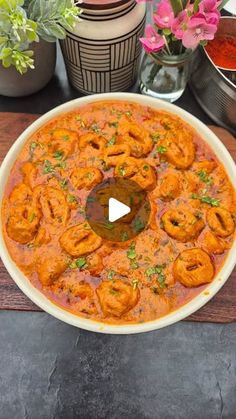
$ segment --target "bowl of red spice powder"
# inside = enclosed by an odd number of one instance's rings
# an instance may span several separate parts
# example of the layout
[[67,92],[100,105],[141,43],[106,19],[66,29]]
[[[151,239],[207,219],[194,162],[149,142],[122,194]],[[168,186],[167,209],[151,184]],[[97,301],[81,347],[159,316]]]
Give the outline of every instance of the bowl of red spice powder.
[[206,47],[200,47],[196,52],[192,61],[192,65],[190,82],[190,86],[198,102],[204,110],[217,124],[226,128],[236,135],[236,17],[228,16],[222,16],[219,25],[218,30],[214,39],[208,43]]
[[236,18],[226,17],[222,17],[220,20],[219,28],[215,37],[212,41],[209,42],[205,48],[205,50],[209,57],[218,68],[222,70],[229,71],[236,71]]

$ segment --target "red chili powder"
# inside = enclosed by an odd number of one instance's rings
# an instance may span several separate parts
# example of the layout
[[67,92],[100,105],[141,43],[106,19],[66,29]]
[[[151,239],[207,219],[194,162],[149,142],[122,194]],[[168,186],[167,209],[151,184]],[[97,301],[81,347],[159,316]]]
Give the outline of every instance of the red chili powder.
[[220,35],[215,37],[215,39],[209,42],[205,48],[210,57],[216,66],[217,66],[229,69],[236,69],[236,36],[224,35]]

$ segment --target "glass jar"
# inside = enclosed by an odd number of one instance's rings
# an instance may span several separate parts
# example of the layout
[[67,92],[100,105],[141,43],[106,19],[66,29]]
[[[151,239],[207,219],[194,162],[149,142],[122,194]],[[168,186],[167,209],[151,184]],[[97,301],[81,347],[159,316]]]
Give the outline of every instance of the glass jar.
[[186,87],[188,81],[190,64],[190,59],[192,55],[192,52],[186,52],[179,55],[170,55],[156,54],[155,56],[150,54],[145,54],[142,61],[139,78],[140,80],[140,87],[141,93],[171,102],[175,102],[183,93]]

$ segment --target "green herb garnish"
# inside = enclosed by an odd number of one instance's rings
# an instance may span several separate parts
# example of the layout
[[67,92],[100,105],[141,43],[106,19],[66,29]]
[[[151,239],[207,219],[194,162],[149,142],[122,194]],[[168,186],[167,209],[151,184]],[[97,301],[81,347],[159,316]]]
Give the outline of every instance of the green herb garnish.
[[34,142],[33,141],[30,145],[30,152],[33,152],[39,144],[40,143]]
[[68,195],[67,197],[67,201],[70,203],[77,203],[77,198],[73,195]]
[[45,160],[44,163],[43,174],[46,174],[54,172],[55,169],[54,168],[52,164],[49,160]]
[[68,182],[67,179],[63,178],[59,183],[62,189],[66,190],[68,186],[67,185]]
[[147,171],[151,168],[150,167],[148,164],[145,164],[143,167],[144,170]]
[[136,258],[137,256],[135,248],[135,244],[136,243],[132,242],[128,251],[127,252],[127,257],[132,260]]
[[198,172],[197,173],[197,174],[201,181],[205,183],[210,186],[213,182],[213,178],[207,174],[207,172],[203,170],[202,170]]
[[113,121],[115,122],[109,122],[108,126],[109,124],[109,128],[110,127],[118,128],[119,124],[117,121]]
[[167,152],[167,148],[164,146],[160,146],[157,148],[157,152],[160,154],[165,154]]
[[138,269],[139,267],[139,266],[138,262],[137,262],[133,260],[133,261],[130,262],[130,268],[133,269]]
[[81,270],[86,268],[88,266],[87,263],[86,259],[84,258],[78,258],[78,259],[72,262],[69,266],[72,270],[73,269],[77,268]]
[[205,203],[211,205],[211,206],[216,207],[220,206],[220,200],[216,198],[213,198],[209,196],[200,196],[194,193],[192,195],[191,193],[191,198],[194,199],[198,199],[203,203]]
[[101,130],[96,123],[95,123],[91,125],[91,130],[96,133],[99,134],[97,133],[101,133]]
[[116,142],[116,137],[115,136],[111,136],[113,137],[107,142],[107,146],[113,146]]
[[112,280],[115,274],[115,271],[111,270],[108,270],[107,275],[108,279],[111,280]]
[[155,265],[157,266],[150,267],[145,271],[146,277],[147,275],[149,279],[152,275],[157,275],[157,281],[158,281],[161,288],[165,288],[166,286],[165,281],[166,277],[163,270],[164,268],[164,266],[162,265]]
[[104,226],[106,229],[111,230],[114,228],[114,224],[110,222],[106,223],[105,222]]
[[58,151],[60,150],[56,151],[53,155],[54,158],[58,160],[62,160],[64,156],[64,152],[62,151]]
[[145,226],[145,225],[141,218],[140,217],[136,217],[138,218],[135,218],[134,223],[134,229],[136,232],[140,232],[140,231],[144,230]]

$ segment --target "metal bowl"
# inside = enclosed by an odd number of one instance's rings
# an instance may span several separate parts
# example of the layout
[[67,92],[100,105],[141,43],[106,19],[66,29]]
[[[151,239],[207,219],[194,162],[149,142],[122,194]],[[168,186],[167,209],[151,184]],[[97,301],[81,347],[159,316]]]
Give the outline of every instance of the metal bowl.
[[[204,48],[199,48],[194,57],[192,64],[190,86],[197,100],[206,113],[219,125],[229,129],[232,133],[236,135],[236,72],[229,72],[223,71],[216,67]],[[236,35],[236,17],[231,17],[225,16],[220,19],[218,34]]]

